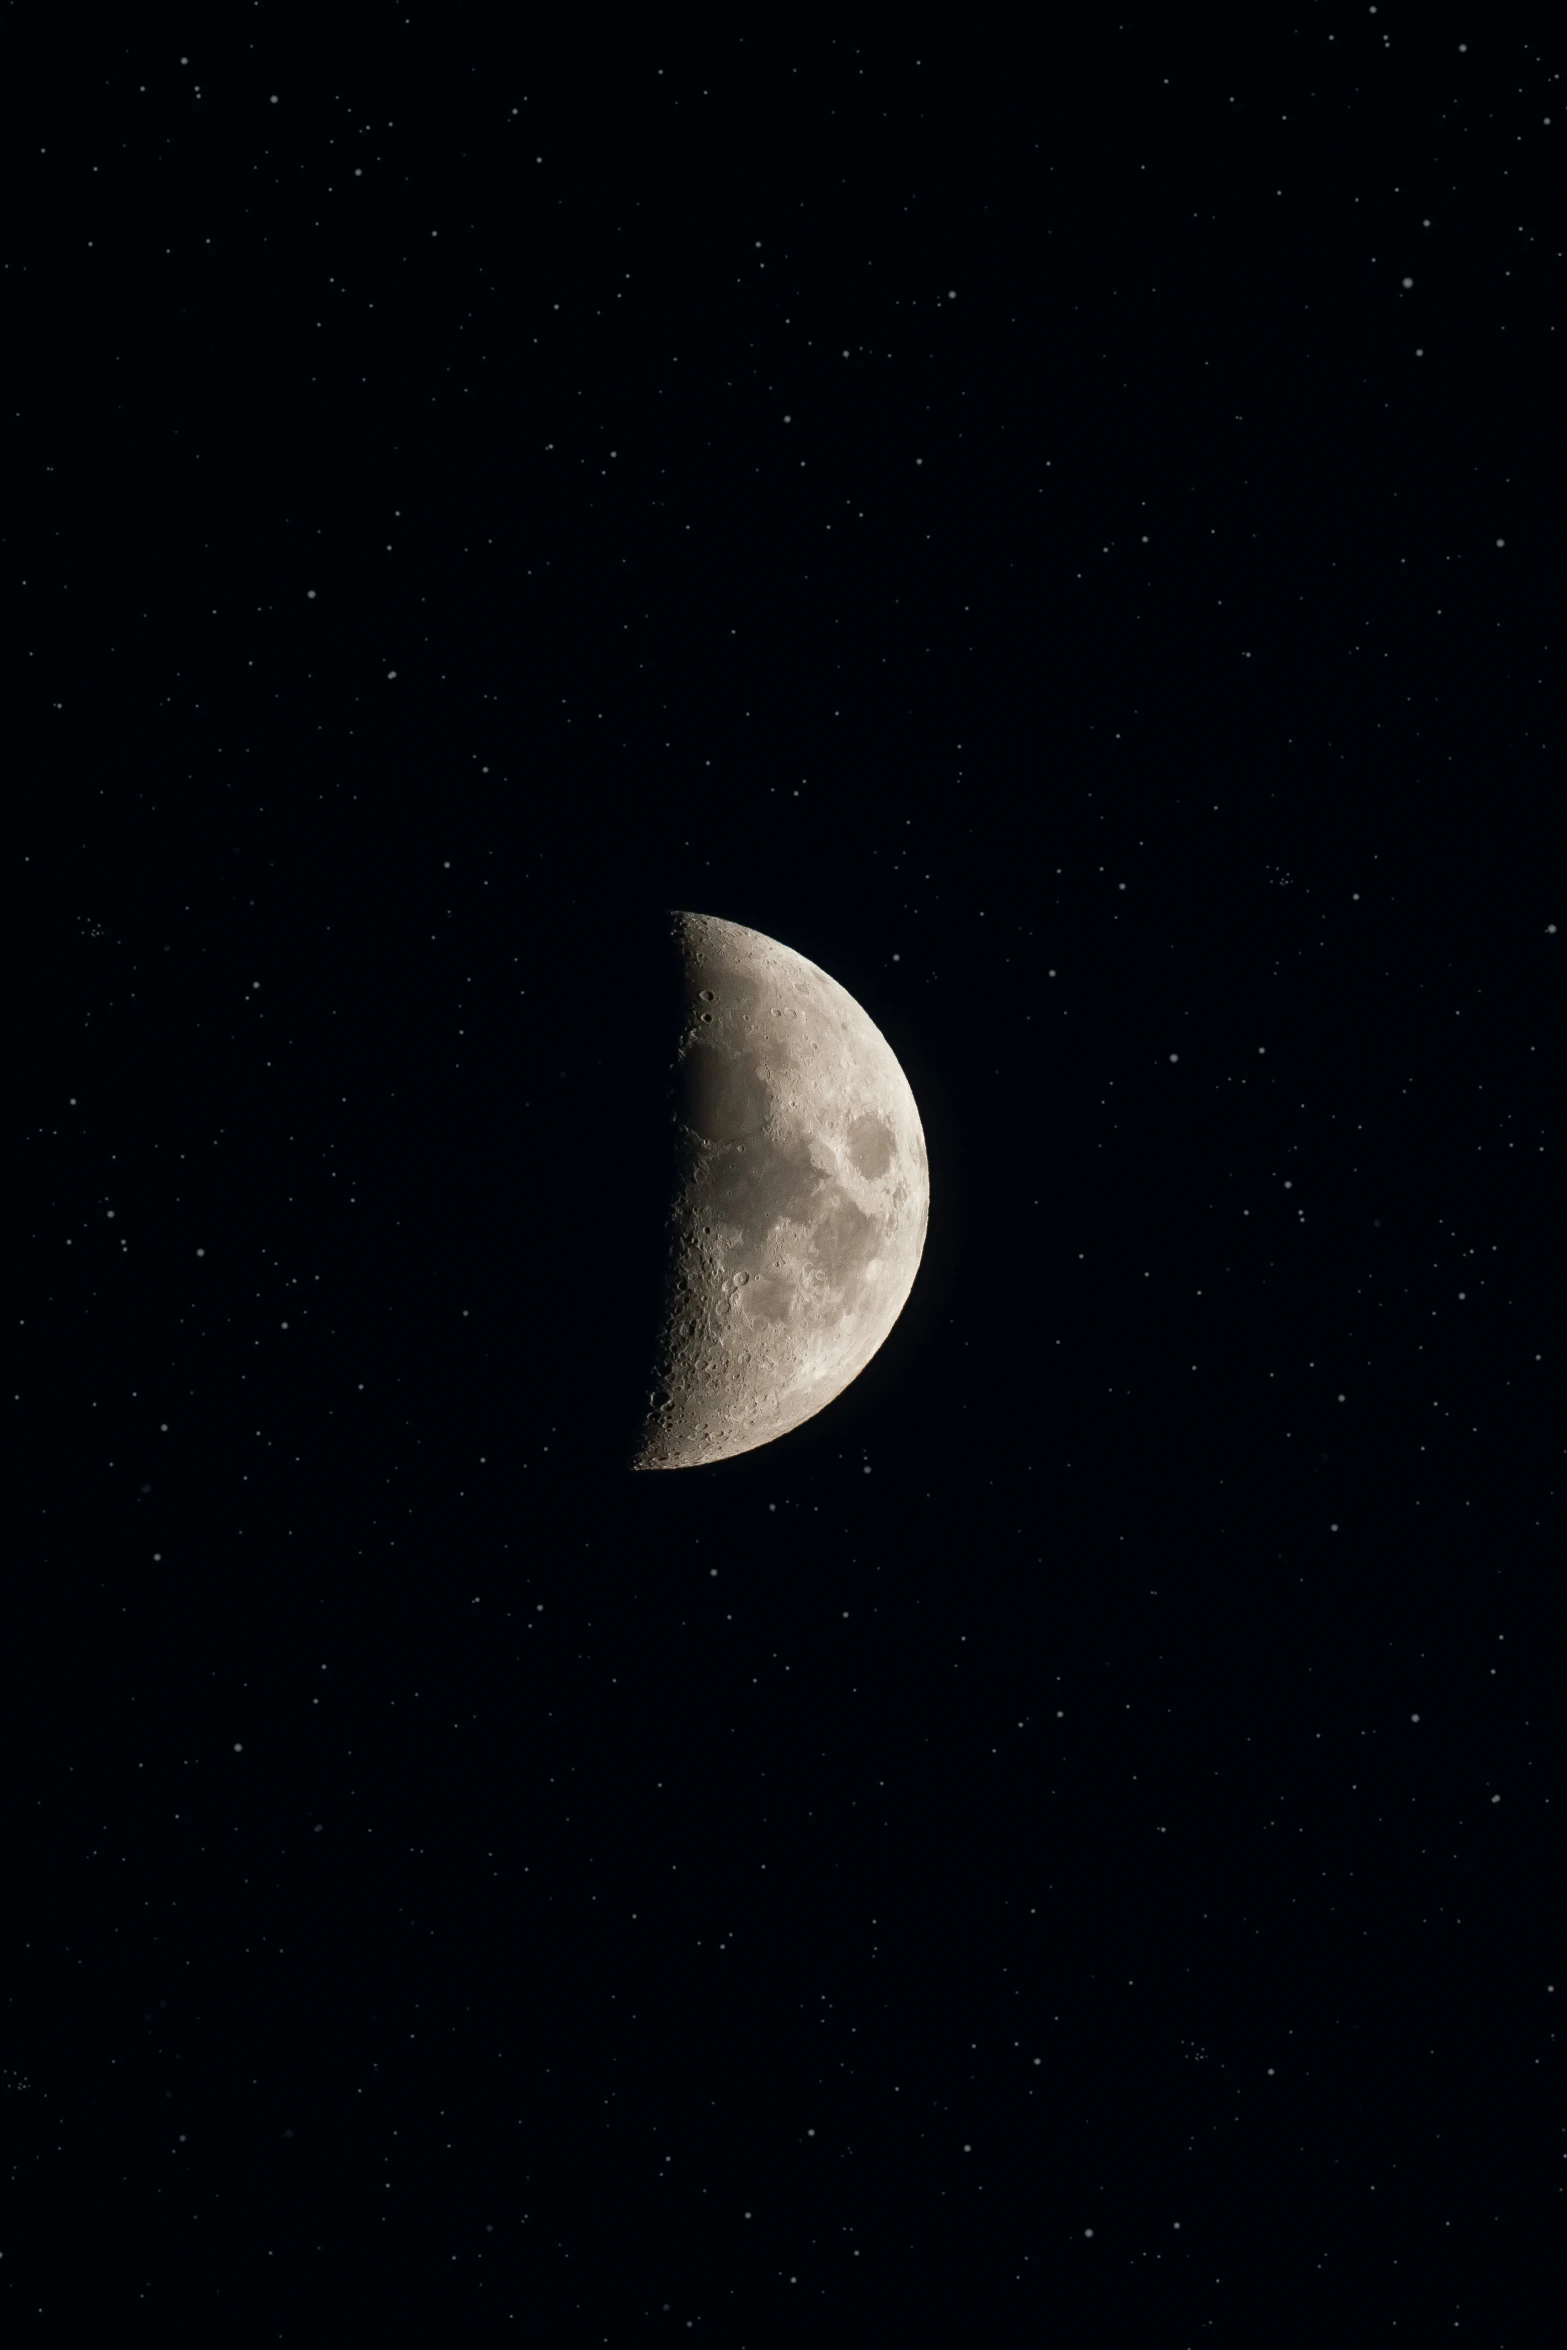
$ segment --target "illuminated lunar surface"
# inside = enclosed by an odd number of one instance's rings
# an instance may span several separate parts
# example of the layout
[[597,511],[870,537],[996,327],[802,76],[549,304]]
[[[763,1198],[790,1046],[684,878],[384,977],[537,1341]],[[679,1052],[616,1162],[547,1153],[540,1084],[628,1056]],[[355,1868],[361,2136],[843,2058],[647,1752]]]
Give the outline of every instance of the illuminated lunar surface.
[[853,1381],[885,1341],[912,1290],[927,1230],[929,1189],[925,1141],[915,1100],[894,1052],[860,1005],[817,964],[754,930],[710,916],[684,913],[671,917],[683,967],[684,1021],[675,1085],[678,1155],[669,1269],[651,1400],[632,1464],[637,1469],[678,1468],[719,1461],[772,1442],[822,1410]]

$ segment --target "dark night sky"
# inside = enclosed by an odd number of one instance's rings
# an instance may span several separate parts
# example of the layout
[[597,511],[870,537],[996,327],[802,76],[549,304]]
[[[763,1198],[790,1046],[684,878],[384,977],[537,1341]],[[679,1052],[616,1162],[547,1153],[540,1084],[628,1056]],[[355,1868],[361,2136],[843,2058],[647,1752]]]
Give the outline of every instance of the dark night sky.
[[[268,3],[211,32],[118,25],[112,49],[37,11],[12,44],[3,265],[16,1177],[22,1203],[3,1660],[7,1864],[0,1984],[0,2302],[18,2339],[203,2341],[827,2342],[1523,2341],[1567,2187],[1559,1696],[1561,988],[1561,71],[1513,29],[1400,7],[1050,30],[1043,57],[992,32],[626,31],[608,17],[544,43],[479,9],[309,20]],[[910,1305],[858,1383],[786,1440],[712,1469],[630,1477],[607,1459],[604,1416],[627,1371],[627,1200],[648,1147],[648,925],[670,906],[753,924],[832,972],[893,1043],[922,1109],[933,1175],[930,1238]]]

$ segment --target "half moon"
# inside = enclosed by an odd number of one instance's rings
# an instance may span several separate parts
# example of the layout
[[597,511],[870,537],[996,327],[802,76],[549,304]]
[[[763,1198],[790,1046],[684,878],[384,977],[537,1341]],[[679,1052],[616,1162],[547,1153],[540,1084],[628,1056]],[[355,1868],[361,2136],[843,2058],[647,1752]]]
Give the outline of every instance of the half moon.
[[683,1024],[675,1086],[677,1169],[653,1394],[631,1464],[636,1469],[678,1468],[726,1459],[770,1443],[818,1413],[851,1383],[883,1344],[911,1292],[924,1247],[930,1197],[925,1139],[912,1091],[890,1046],[859,1004],[816,963],[754,930],[707,915],[679,912],[670,918],[683,969]]

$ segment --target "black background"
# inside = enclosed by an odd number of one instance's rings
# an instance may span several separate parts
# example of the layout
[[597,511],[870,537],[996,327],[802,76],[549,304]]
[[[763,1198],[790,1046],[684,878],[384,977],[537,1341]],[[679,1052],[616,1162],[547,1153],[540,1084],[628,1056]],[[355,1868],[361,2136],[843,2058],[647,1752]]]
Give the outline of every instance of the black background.
[[[1560,1544],[1560,439],[1559,68],[1521,40],[1384,7],[1238,33],[1234,18],[885,38],[584,27],[547,45],[478,11],[389,14],[373,36],[268,6],[221,33],[130,28],[94,54],[35,14],[7,72],[6,413],[18,1284],[6,1623],[1,2285],[20,2339],[79,2340],[87,2318],[183,2340],[319,2340],[346,2327],[464,2341],[1197,2340],[1522,2338],[1564,2191],[1555,1577]],[[925,1264],[887,1345],[829,1411],[770,1448],[700,1472],[628,1477],[608,1441],[628,1388],[661,1010],[647,943],[673,905],[749,923],[820,962],[883,1029],[921,1104],[933,1179]]]

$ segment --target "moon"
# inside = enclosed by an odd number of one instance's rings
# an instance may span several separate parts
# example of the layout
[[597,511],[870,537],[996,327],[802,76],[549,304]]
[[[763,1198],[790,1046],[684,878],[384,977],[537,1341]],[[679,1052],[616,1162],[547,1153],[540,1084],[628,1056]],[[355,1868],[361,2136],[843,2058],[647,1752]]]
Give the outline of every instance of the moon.
[[861,1006],[815,962],[753,929],[708,915],[680,911],[669,916],[682,970],[682,1028],[673,1089],[676,1142],[675,1190],[666,1236],[667,1262],[652,1391],[630,1465],[636,1469],[674,1469],[725,1460],[774,1441],[821,1411],[856,1378],[884,1342],[908,1299],[920,1264],[928,1224],[929,1186],[925,1137],[912,1092],[893,1050]]

